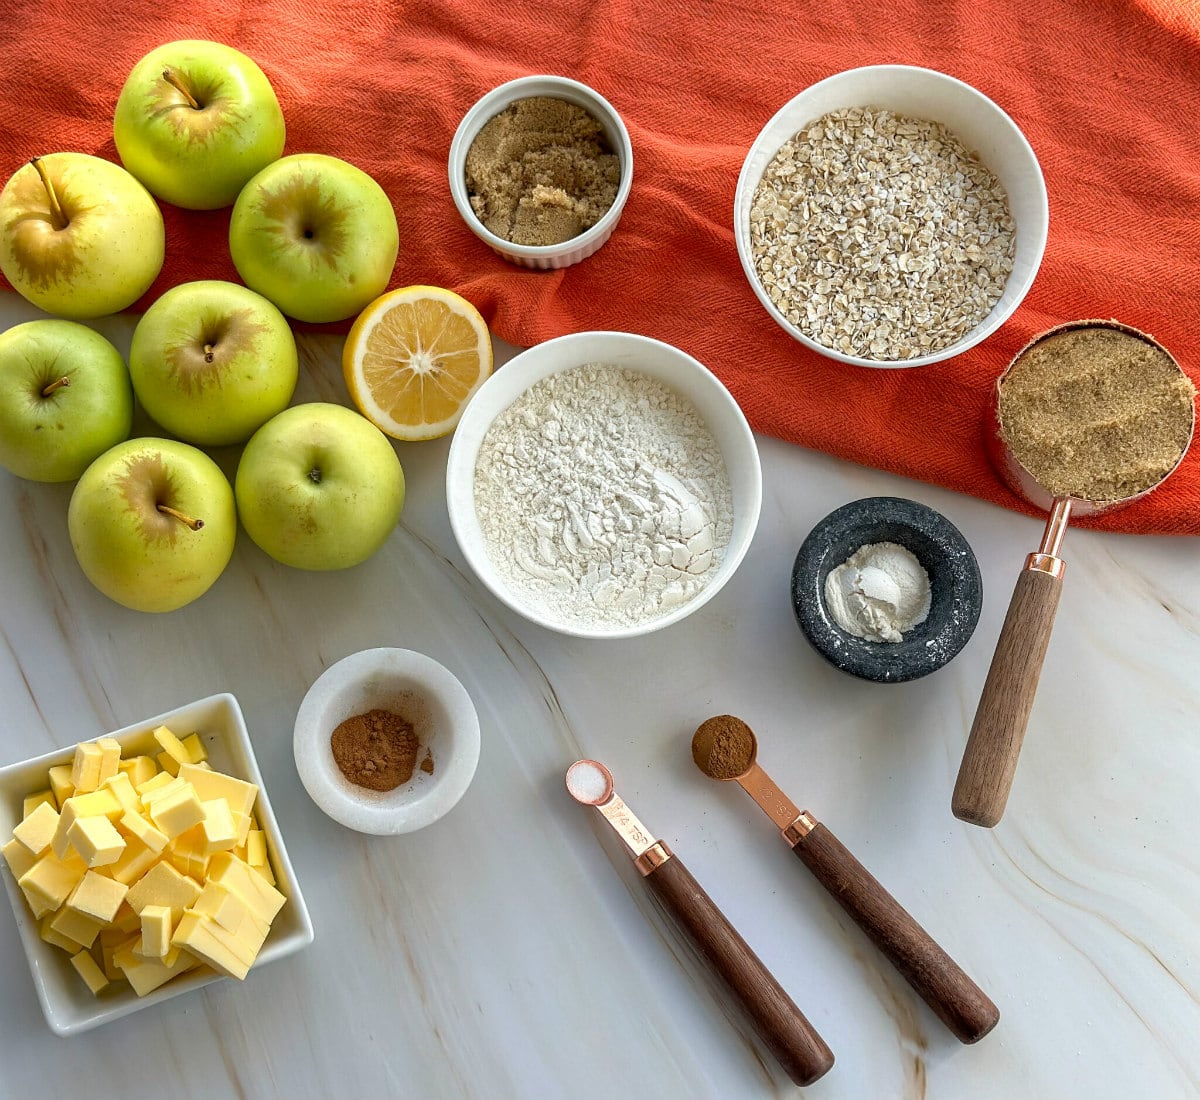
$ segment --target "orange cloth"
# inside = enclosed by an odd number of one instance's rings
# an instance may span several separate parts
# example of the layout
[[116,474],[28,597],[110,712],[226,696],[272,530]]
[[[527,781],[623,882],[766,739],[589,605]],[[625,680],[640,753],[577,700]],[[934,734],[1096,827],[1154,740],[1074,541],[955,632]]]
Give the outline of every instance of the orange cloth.
[[[624,329],[665,339],[696,355],[725,381],[757,429],[831,454],[1022,508],[990,469],[981,446],[981,424],[991,382],[1030,335],[1067,319],[1112,316],[1154,334],[1200,381],[1200,137],[1200,13],[1188,0],[999,0],[773,3],[768,0],[544,0],[493,5],[467,0],[291,0],[165,4],[158,0],[14,0],[0,28],[0,179],[33,154],[73,148],[116,159],[110,126],[116,97],[129,69],[149,48],[179,37],[211,38],[235,46],[258,60],[278,92],[288,126],[287,152],[319,151],[350,159],[380,181],[396,206],[402,246],[392,285],[421,282],[453,287],[477,304],[498,336],[522,346],[581,329]],[[733,193],[744,154],[766,119],[803,87],[842,69],[885,61],[924,65],[960,77],[999,103],[1022,127],[1042,162],[1051,202],[1050,238],[1040,273],[1025,303],[1001,331],[965,356],[918,370],[877,371],[839,365],[798,346],[768,318],[743,278],[730,226]],[[555,72],[587,82],[612,102],[625,118],[636,154],[633,190],[617,232],[599,254],[562,273],[528,273],[497,258],[462,225],[449,196],[445,167],[452,133],[471,103],[497,83],[533,72]],[[195,213],[167,208],[167,266],[140,309],[169,286],[193,278],[236,278],[225,244],[228,212]],[[1148,499],[1096,521],[1109,530],[1200,534],[1200,450],[1197,446],[1174,477]]]

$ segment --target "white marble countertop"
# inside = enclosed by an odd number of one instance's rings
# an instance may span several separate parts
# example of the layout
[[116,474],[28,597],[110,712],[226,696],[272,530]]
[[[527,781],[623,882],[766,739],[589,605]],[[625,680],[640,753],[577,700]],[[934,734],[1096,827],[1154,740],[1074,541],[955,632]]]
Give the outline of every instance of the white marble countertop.
[[[229,570],[200,602],[163,617],[132,613],[105,600],[78,570],[66,533],[67,486],[34,485],[0,473],[0,763],[15,761],[125,725],[219,690],[237,695],[316,927],[316,943],[298,955],[75,1038],[57,1039],[44,1024],[12,919],[0,912],[0,1097],[107,1096],[513,1098],[749,1098],[797,1094],[680,943],[597,816],[568,799],[562,773],[580,755],[605,760],[630,806],[676,851],[830,1044],[838,1063],[808,1094],[814,1098],[1179,1097],[1200,1095],[1200,854],[1193,825],[1200,778],[1200,573],[1195,542],[1069,532],[1065,592],[1014,791],[1001,827],[981,831],[951,817],[949,792],[1019,563],[1040,537],[1040,524],[978,501],[761,438],[765,500],[757,536],[741,570],[716,598],[680,625],[639,640],[590,644],[546,632],[509,613],[469,575],[449,529],[442,486],[448,441],[399,447],[409,489],[402,523],[380,554],[348,573],[306,574],[273,563],[242,534]],[[912,497],[943,511],[975,547],[985,583],[985,607],[972,643],[945,669],[909,685],[870,685],[839,673],[813,653],[796,627],[787,595],[791,561],[808,530],[836,505],[875,493]],[[307,686],[335,659],[380,644],[419,649],[449,666],[472,693],[483,727],[482,763],[467,796],[447,818],[414,836],[367,839],[325,819],[301,789],[292,759],[292,723]],[[742,715],[760,735],[760,761],[795,800],[825,822],[990,994],[1003,1013],[999,1027],[975,1047],[960,1046],[789,853],[767,820],[739,790],[703,779],[689,760],[689,735],[701,719],[721,711]],[[336,363],[338,339],[303,337],[300,399],[347,401]],[[38,315],[11,295],[0,295],[0,327]],[[131,320],[119,317],[97,325],[127,351]]]

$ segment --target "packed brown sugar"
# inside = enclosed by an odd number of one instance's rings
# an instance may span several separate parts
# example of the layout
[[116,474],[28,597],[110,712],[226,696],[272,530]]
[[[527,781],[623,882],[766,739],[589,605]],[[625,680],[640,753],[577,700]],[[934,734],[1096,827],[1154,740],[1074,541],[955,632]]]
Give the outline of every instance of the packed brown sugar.
[[1053,496],[1103,501],[1124,499],[1151,488],[1172,470],[1188,445],[1193,425],[1195,388],[1169,354],[1150,342],[1113,328],[1091,327],[1060,332],[1035,344],[1016,361],[1000,382],[999,415],[1001,435],[1023,467]]
[[517,245],[542,246],[564,243],[595,225],[615,202],[620,178],[620,164],[599,121],[580,106],[552,97],[530,97],[514,102],[484,125],[468,151],[465,164],[466,185],[473,210],[489,231]]

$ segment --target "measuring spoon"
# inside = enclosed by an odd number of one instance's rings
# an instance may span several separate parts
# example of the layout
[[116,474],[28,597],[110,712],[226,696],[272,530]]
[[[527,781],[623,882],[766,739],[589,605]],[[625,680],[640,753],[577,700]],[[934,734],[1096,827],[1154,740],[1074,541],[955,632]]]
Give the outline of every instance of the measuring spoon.
[[1010,487],[1032,505],[1050,513],[1039,549],[1029,554],[1018,577],[974,719],[953,792],[952,809],[956,817],[981,827],[994,827],[1002,817],[1009,796],[1060,597],[1066,563],[1059,554],[1070,518],[1096,515],[1128,504],[1155,490],[1183,461],[1194,433],[1194,407],[1188,440],[1174,466],[1155,483],[1125,498],[1103,501],[1050,494],[1020,462],[1001,434],[999,418],[1000,391],[1006,375],[1036,345],[1053,336],[1079,329],[1108,328],[1146,342],[1175,362],[1164,347],[1148,335],[1115,321],[1071,321],[1041,334],[1023,348],[995,384],[986,439],[990,461]]
[[835,1058],[823,1039],[682,863],[661,840],[654,839],[614,790],[612,773],[600,762],[584,759],[572,764],[566,774],[567,790],[577,802],[595,807],[624,841],[646,883],[690,938],[713,972],[719,976],[744,1009],[759,1035],[796,1085],[808,1085],[824,1075],[832,1066]]
[[756,762],[757,740],[749,725],[734,716],[724,715],[708,719],[696,731],[692,741],[693,760],[704,774],[720,781],[735,780],[773,821],[796,855],[961,1042],[975,1043],[993,1029],[1000,1018],[998,1008],[972,980],[838,839],[808,812],[799,810]]

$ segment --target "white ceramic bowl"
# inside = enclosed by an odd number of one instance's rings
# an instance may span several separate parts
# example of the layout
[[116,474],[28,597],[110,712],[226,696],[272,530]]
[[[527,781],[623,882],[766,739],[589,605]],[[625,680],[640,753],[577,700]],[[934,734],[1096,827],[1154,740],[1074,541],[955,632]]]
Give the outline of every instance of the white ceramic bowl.
[[[1048,200],[1042,172],[1031,146],[1011,118],[991,100],[964,82],[934,70],[902,65],[877,65],[845,71],[814,84],[784,105],[759,133],[744,162],[735,192],[734,227],[739,256],[749,284],[771,317],[796,340],[820,354],[847,363],[876,368],[918,367],[957,356],[987,338],[1014,312],[1030,288],[1041,262],[1048,233]],[[766,293],[755,269],[750,240],[750,212],[755,191],[766,168],[781,146],[804,126],[831,111],[841,108],[872,106],[946,125],[993,172],[1005,189],[1017,232],[1014,265],[1002,295],[987,317],[951,346],[925,355],[897,361],[882,361],[845,354],[819,343],[788,321]]]
[[[474,776],[480,753],[480,730],[476,710],[465,688],[449,670],[425,654],[398,648],[376,648],[352,654],[330,666],[310,687],[297,714],[294,731],[294,754],[301,781],[314,802],[332,819],[356,831],[379,836],[412,832],[438,820],[459,802]],[[375,708],[397,712],[412,723],[421,746],[418,763],[427,748],[433,757],[433,774],[416,769],[411,779],[390,792],[374,792],[353,784],[342,773],[332,754],[331,734],[342,721]]]
[[[449,185],[455,205],[468,227],[500,256],[517,265],[544,270],[568,267],[594,254],[612,235],[630,192],[633,175],[633,149],[628,132],[621,118],[607,100],[582,83],[560,76],[536,75],[519,78],[499,86],[477,101],[461,121],[452,140],[448,164]],[[594,226],[568,241],[557,245],[533,246],[514,244],[488,230],[473,212],[467,192],[465,170],[467,153],[479,132],[487,122],[516,101],[539,96],[553,97],[579,106],[598,120],[603,127],[611,147],[619,157],[621,173],[617,194],[612,206]]]
[[[259,788],[254,809],[264,833],[277,887],[288,899],[274,920],[248,980],[260,966],[294,953],[314,941],[312,923],[256,761],[241,710],[232,694],[219,694],[194,702],[107,735],[120,741],[123,756],[159,750],[150,731],[163,724],[182,737],[198,732],[206,748],[213,768],[254,784]],[[223,979],[208,967],[184,973],[142,998],[127,985],[102,991],[99,997],[93,996],[71,966],[67,953],[41,940],[37,923],[8,868],[0,861],[0,878],[4,879],[41,1006],[51,1029],[59,1035],[73,1035]],[[46,789],[48,768],[72,762],[75,745],[0,769],[0,836],[7,840],[20,817],[23,797]]]
[[[581,332],[546,341],[514,357],[485,382],[468,404],[452,439],[447,468],[447,500],[450,522],[457,541],[470,566],[490,591],[517,613],[547,629],[582,638],[624,638],[647,634],[682,620],[713,598],[734,574],[749,547],[758,522],[762,496],[760,460],[753,434],[739,406],[720,380],[693,357],[667,343],[639,335],[620,332]],[[494,419],[535,383],[551,375],[590,363],[610,364],[636,370],[653,377],[690,400],[715,437],[725,461],[731,486],[734,516],[731,538],[717,572],[693,599],[658,618],[631,626],[585,626],[549,617],[508,586],[497,571],[486,549],[474,502],[475,466],[481,444]]]

